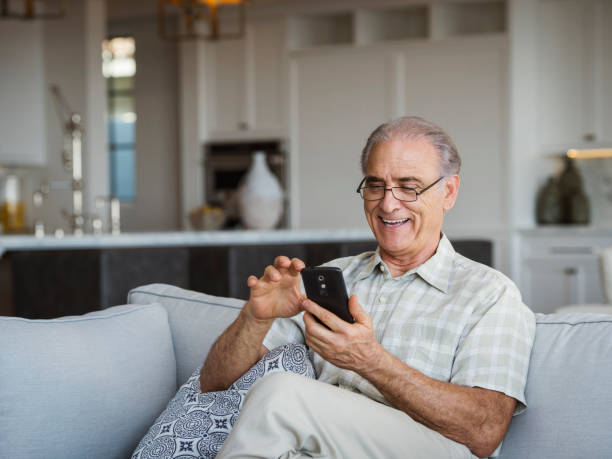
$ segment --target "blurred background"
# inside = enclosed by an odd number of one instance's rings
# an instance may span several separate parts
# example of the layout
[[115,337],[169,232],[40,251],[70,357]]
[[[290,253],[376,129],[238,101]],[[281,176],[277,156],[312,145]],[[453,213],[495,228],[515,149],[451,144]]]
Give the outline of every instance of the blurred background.
[[[281,189],[280,214],[271,224],[274,229],[367,230],[361,201],[354,191],[361,178],[359,155],[369,133],[382,122],[407,114],[423,116],[443,126],[456,142],[463,160],[462,184],[457,205],[446,217],[445,230],[451,238],[485,239],[493,242],[493,264],[517,282],[528,302],[545,305],[604,300],[597,261],[600,249],[612,244],[612,158],[612,67],[612,0],[255,0],[129,0],[5,0],[0,3],[0,179],[4,233],[53,237],[75,233],[112,233],[119,213],[121,234],[219,229],[241,232],[246,227],[238,193],[255,152],[265,152],[266,171],[271,173]],[[575,160],[566,159],[570,149],[584,153]]]

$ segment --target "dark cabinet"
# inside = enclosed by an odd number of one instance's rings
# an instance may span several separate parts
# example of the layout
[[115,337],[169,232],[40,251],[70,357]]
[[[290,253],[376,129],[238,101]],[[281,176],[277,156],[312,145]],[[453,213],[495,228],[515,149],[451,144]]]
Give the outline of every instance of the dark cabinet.
[[16,316],[36,319],[40,319],[71,315],[76,315],[95,310],[100,308],[100,252],[95,250],[79,250],[61,251],[30,251],[10,253],[8,257],[12,268],[14,308]]
[[[0,265],[0,296],[3,302],[1,314],[13,314],[20,317],[39,319],[81,314],[111,306],[125,303],[130,289],[149,283],[166,283],[219,296],[228,296],[245,299],[249,296],[247,281],[249,275],[261,276],[265,268],[279,255],[301,258],[307,265],[316,266],[335,258],[353,255],[376,248],[375,241],[353,241],[349,242],[191,247],[177,247],[81,250],[39,250],[8,252]],[[489,241],[476,240],[468,241],[453,241],[455,249],[466,256],[491,266],[492,246]]]

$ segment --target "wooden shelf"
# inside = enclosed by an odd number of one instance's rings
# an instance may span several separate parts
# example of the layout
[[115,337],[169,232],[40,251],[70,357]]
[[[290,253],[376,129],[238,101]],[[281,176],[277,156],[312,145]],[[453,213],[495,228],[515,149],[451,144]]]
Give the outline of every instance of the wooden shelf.
[[431,37],[435,39],[471,35],[501,33],[506,32],[506,6],[504,1],[494,1],[447,4],[443,4],[439,3],[432,5],[431,16]]
[[355,16],[355,41],[357,45],[397,40],[426,39],[429,37],[429,8],[426,6],[412,6],[402,8],[357,10]]
[[293,18],[290,35],[290,49],[299,49],[320,46],[350,44],[354,42],[353,21],[353,16],[352,12],[338,12],[340,13],[307,15],[300,16]]
[[290,33],[290,49],[295,50],[332,45],[367,45],[392,41],[440,39],[485,34],[497,34],[506,32],[506,0],[489,0],[475,1],[470,2],[442,3],[435,2],[423,5],[414,5],[388,8],[372,7],[340,12],[301,15],[293,18]]

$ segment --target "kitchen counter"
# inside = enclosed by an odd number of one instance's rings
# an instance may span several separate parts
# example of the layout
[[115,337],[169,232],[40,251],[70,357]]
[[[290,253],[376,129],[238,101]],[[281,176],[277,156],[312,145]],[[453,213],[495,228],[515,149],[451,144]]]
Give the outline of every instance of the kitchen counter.
[[318,230],[312,230],[281,230],[259,231],[254,230],[226,231],[187,231],[165,232],[129,233],[117,235],[85,235],[80,237],[69,235],[59,238],[52,236],[47,236],[40,238],[30,235],[16,235],[0,236],[0,258],[5,252],[23,250],[95,249],[106,248],[125,248],[148,247],[212,246],[307,243],[375,240],[369,229],[352,229]]
[[591,225],[543,225],[533,228],[527,228],[519,229],[518,233],[522,236],[537,237],[549,238],[552,237],[608,237],[612,236],[612,228],[608,227],[595,226]]
[[335,258],[357,254],[376,247],[376,242],[369,230],[365,228],[353,230],[305,230],[127,233],[118,235],[95,235],[36,238],[28,235],[0,236],[0,299],[0,314],[31,318],[47,318],[81,314],[101,308],[124,303],[130,289],[150,283],[164,283],[221,296],[229,296],[246,299],[250,293],[245,280],[252,274],[260,275],[277,255],[300,258],[308,265],[314,266]]

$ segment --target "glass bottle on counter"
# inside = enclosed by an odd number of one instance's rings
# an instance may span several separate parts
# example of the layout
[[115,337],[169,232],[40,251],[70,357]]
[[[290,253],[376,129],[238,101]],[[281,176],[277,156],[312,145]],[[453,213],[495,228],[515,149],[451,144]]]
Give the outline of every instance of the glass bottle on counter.
[[21,182],[19,177],[15,174],[9,174],[4,177],[2,184],[2,189],[0,215],[0,223],[4,233],[10,234],[13,233],[21,233],[25,232],[25,207],[21,197]]

